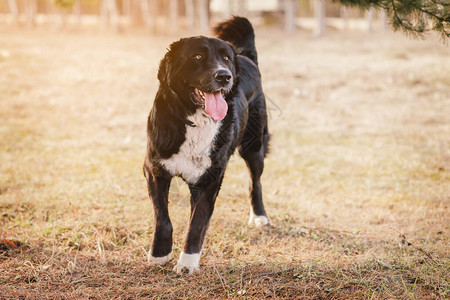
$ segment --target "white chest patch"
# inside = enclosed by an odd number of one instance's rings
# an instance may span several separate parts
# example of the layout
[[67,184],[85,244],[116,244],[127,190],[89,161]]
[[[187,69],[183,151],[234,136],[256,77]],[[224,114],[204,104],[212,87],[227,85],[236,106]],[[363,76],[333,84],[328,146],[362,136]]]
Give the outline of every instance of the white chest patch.
[[211,165],[210,153],[214,145],[214,141],[222,122],[217,122],[205,114],[204,109],[198,109],[194,115],[188,117],[187,119],[195,124],[195,128],[186,124],[186,131],[185,140],[180,147],[179,152],[171,156],[170,158],[159,161],[172,176],[180,176],[187,182],[193,184],[200,178]]

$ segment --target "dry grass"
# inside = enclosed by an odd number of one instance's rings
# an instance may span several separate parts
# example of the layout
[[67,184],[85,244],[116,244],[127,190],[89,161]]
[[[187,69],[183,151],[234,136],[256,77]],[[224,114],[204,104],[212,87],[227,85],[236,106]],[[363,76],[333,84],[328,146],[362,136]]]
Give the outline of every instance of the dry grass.
[[[414,298],[449,298],[450,102],[450,72],[449,49],[434,38],[424,41],[409,40],[399,35],[332,34],[321,40],[315,40],[301,32],[291,38],[275,31],[261,28],[257,32],[261,66],[266,93],[269,99],[272,148],[263,179],[265,202],[274,227],[266,232],[247,228],[248,204],[248,175],[243,162],[236,155],[231,161],[209,230],[199,273],[189,277],[179,277],[171,272],[172,263],[162,268],[147,266],[146,259],[152,236],[152,210],[141,171],[145,148],[145,122],[157,85],[155,77],[158,62],[173,37],[155,38],[139,34],[131,35],[46,34],[34,32],[2,31],[0,37],[0,287],[0,298],[104,299],[117,298],[318,298]],[[187,190],[178,179],[171,187],[171,213],[175,230],[175,256],[180,252],[188,216]]]

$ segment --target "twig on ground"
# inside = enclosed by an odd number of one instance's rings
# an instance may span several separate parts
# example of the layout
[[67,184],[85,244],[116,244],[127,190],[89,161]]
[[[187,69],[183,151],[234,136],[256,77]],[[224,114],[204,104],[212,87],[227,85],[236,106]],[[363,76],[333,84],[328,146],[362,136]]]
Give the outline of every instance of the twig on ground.
[[[211,259],[208,258],[209,262],[212,264],[213,268],[217,274],[220,280],[224,291],[225,291],[229,290],[225,287],[225,280],[218,270],[217,269],[214,263]],[[228,284],[227,285],[228,287]]]
[[401,245],[408,246],[410,246],[417,250],[423,254],[433,262],[433,263],[437,264],[439,263],[435,260],[434,259],[430,253],[421,248],[416,246],[407,240],[405,235],[403,234],[399,231],[393,228],[390,228],[395,231],[396,231],[401,239]]
[[265,272],[257,274],[251,274],[252,276],[252,278],[257,277],[272,275],[275,275],[287,272],[294,270],[294,268],[286,268],[288,269],[284,269],[279,271]]

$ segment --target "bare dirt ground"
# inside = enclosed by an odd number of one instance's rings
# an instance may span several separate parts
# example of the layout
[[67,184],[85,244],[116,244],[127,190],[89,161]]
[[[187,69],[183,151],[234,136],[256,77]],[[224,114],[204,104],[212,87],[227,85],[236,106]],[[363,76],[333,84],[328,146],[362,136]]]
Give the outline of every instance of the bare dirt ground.
[[[152,236],[152,210],[141,169],[145,150],[146,118],[157,88],[156,69],[165,49],[176,37],[151,37],[144,34],[124,35],[0,30],[0,298],[80,299],[179,298],[303,298],[307,299],[360,298],[405,298],[420,299],[449,297],[450,105],[450,49],[433,36],[424,41],[408,39],[400,34],[331,33],[321,40],[312,39],[309,33],[301,32],[288,36],[273,29],[257,28],[257,42],[273,137],[263,180],[264,197],[272,228],[264,231],[246,227],[249,210],[247,170],[238,155],[232,158],[212,219],[201,261],[201,272],[189,277],[179,277],[171,271],[174,261],[163,267],[150,267],[145,260]],[[179,179],[171,187],[170,206],[174,227],[174,255],[178,256],[183,241],[189,214],[187,189]]]

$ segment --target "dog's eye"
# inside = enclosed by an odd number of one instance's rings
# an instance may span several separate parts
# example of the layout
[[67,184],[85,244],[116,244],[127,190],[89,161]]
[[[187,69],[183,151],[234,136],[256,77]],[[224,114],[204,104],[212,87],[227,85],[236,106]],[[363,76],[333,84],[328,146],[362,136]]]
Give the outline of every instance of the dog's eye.
[[229,56],[225,55],[224,58],[224,60],[228,61],[229,60]]
[[203,58],[204,57],[200,54],[198,54],[193,57],[198,60],[199,60]]

